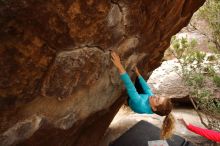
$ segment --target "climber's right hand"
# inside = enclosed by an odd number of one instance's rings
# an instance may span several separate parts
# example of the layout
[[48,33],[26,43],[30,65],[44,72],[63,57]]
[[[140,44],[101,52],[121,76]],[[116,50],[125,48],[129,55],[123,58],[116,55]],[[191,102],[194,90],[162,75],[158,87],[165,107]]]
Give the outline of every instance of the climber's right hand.
[[120,74],[125,73],[126,72],[122,64],[121,65],[121,61],[119,55],[117,54],[113,51],[111,51],[111,59],[113,63],[117,68],[118,69]]

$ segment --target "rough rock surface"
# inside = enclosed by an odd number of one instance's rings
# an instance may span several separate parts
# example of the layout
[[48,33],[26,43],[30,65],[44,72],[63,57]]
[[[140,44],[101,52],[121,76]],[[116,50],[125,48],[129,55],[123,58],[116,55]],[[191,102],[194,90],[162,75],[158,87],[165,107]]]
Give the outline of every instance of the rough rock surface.
[[171,36],[177,33],[182,27],[186,26],[194,12],[203,4],[205,0],[137,0],[133,1],[125,0],[69,0],[65,1],[61,0],[0,0],[0,101],[0,145],[41,145],[66,146],[70,145],[79,146],[97,146],[106,129],[124,100],[122,97],[122,86],[117,71],[113,66],[109,58],[109,50],[112,49],[119,52],[128,71],[136,64],[142,67],[145,74],[159,66],[165,50],[169,45]]
[[153,71],[151,76],[149,77],[148,82],[151,87],[151,88],[155,94],[162,96],[173,98],[181,98],[185,97],[189,95],[189,92],[178,73],[176,67],[180,67],[180,66],[177,60],[175,58],[174,60],[164,61],[161,65],[160,67]]
[[153,71],[151,75],[148,80],[148,83],[151,88],[156,95],[165,97],[172,98],[172,101],[178,104],[185,104],[183,105],[189,104],[191,105],[190,99],[188,98],[189,96],[189,90],[186,86],[182,80],[182,79],[178,73],[180,71],[177,71],[177,67],[181,67],[176,59],[173,60],[164,61],[160,67]]

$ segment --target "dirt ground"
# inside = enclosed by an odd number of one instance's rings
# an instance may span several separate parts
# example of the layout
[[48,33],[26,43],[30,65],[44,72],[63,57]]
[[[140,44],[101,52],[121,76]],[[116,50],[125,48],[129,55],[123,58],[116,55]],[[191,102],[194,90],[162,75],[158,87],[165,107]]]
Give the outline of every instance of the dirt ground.
[[[141,120],[144,120],[149,122],[159,127],[161,126],[163,119],[163,118],[155,114],[150,115],[146,114],[138,114],[131,111],[129,107],[122,106],[121,108],[113,120],[106,133],[100,145],[101,146],[108,146],[108,144],[116,139],[120,136],[131,127]],[[174,133],[183,137],[192,142],[196,145],[213,146],[214,146],[214,144],[206,139],[189,131],[176,120],[175,125],[175,129]],[[196,113],[193,109],[187,109],[182,108],[178,109],[174,109],[173,112],[175,119],[183,118],[188,122],[195,125],[200,127],[204,127],[200,122],[199,118]]]

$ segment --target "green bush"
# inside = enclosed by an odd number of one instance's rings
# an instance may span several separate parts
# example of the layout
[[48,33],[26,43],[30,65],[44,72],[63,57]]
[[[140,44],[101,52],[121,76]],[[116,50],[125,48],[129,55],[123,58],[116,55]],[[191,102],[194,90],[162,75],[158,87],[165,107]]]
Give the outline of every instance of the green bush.
[[213,76],[213,82],[217,85],[215,86],[220,87],[220,76],[216,75]]
[[201,30],[205,35],[210,37],[210,41],[216,46],[211,48],[214,49],[218,48],[216,49],[220,50],[220,1],[218,0],[206,0],[206,1],[203,7],[200,8],[197,15],[197,19],[201,19],[206,21],[209,27],[209,29],[205,29]]
[[[205,126],[208,128],[216,129],[220,130],[219,126],[220,124],[220,120],[216,120],[220,114],[220,99],[216,100],[214,92],[214,87],[220,87],[220,77],[213,66],[213,62],[216,62],[218,58],[217,55],[207,55],[206,53],[198,51],[196,39],[189,42],[187,38],[181,38],[173,37],[171,42],[171,46],[169,49],[178,60],[181,66],[178,70],[178,74],[180,74],[187,87],[189,88],[190,94],[189,96],[195,101],[195,109],[202,113],[206,115],[208,123]],[[212,84],[213,88],[210,88],[210,84]]]
[[[183,38],[177,38],[175,35],[171,40],[171,45],[167,52],[167,57],[173,58],[173,55],[178,61],[181,67],[175,67],[178,71],[178,73],[182,78],[184,82],[189,89],[190,93],[190,97],[193,103],[195,102],[194,107],[200,117],[202,116],[201,121],[207,128],[217,129],[220,130],[220,100],[219,95],[216,95],[216,88],[219,92],[220,82],[220,74],[215,71],[220,70],[220,66],[218,66],[220,58],[220,40],[220,0],[206,0],[205,4],[200,8],[198,12],[194,14],[193,18],[186,30],[192,30],[199,34],[204,36],[208,41],[208,46],[209,52],[214,52],[215,54],[209,55],[199,50],[204,48],[197,48],[198,45],[197,40],[189,40],[187,37]],[[206,120],[202,121],[204,117]],[[215,66],[212,65],[215,64]]]

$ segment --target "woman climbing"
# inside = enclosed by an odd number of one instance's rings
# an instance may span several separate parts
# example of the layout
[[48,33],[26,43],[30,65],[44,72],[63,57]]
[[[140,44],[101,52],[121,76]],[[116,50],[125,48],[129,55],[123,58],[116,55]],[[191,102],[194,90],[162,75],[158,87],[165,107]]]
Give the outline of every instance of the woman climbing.
[[139,113],[151,114],[155,113],[161,116],[166,116],[163,122],[161,133],[161,138],[164,139],[170,138],[172,134],[172,131],[174,127],[174,119],[171,113],[172,108],[172,104],[169,98],[155,96],[152,92],[147,83],[140,74],[137,68],[135,66],[135,72],[137,75],[137,80],[136,85],[140,85],[142,89],[139,94],[135,87],[130,78],[126,72],[122,64],[121,63],[120,58],[116,53],[112,51],[111,54],[111,59],[114,64],[118,70],[120,74],[120,76],[126,88],[129,98],[128,103],[131,108],[134,112]]

